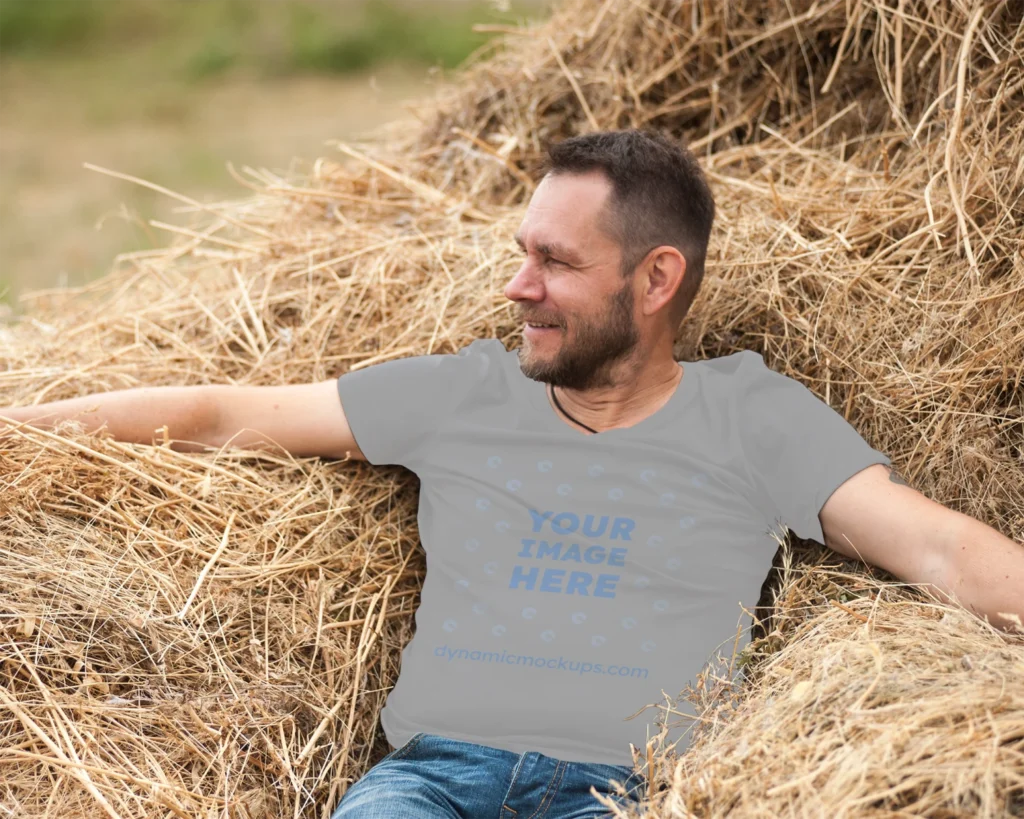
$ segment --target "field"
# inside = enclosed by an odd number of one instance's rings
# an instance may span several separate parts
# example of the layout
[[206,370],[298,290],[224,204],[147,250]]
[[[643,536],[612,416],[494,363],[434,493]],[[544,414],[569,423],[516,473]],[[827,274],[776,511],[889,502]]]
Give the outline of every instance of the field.
[[508,23],[545,13],[538,3],[519,3],[505,11],[481,2],[388,3],[376,2],[155,2],[149,0],[1,0],[0,5],[0,300],[14,307],[22,290],[80,284],[110,270],[116,254],[164,246],[171,233],[148,222],[180,223],[176,202],[154,190],[83,167],[84,162],[145,180],[205,202],[246,195],[227,169],[227,164],[298,172],[329,150],[326,139],[350,139],[405,114],[401,103],[431,95],[435,84],[491,36],[471,30],[475,23]]

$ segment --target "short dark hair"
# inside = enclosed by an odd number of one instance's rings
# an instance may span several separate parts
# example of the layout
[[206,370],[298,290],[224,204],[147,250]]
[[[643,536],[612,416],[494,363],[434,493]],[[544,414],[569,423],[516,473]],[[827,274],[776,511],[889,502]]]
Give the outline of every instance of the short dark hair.
[[670,312],[678,316],[677,323],[685,316],[697,294],[703,279],[707,247],[715,212],[714,200],[704,175],[693,154],[683,145],[652,131],[631,129],[587,134],[569,138],[550,146],[543,170],[545,174],[582,173],[598,170],[603,172],[613,187],[603,228],[620,245],[622,252],[621,274],[628,279],[650,251],[659,246],[668,245],[677,248],[686,260],[686,271]]

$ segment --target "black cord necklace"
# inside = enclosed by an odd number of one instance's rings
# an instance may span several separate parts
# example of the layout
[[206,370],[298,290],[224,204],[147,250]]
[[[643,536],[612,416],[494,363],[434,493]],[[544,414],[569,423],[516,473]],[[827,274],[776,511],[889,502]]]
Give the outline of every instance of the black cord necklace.
[[548,388],[552,398],[557,408],[567,417],[575,423],[598,435],[598,431],[579,421],[569,414],[560,404],[554,391],[554,387],[549,384]]
[[577,420],[566,411],[560,404],[554,391],[554,386],[549,385],[550,392],[556,406],[562,413],[575,423],[594,433],[598,433],[599,432]]

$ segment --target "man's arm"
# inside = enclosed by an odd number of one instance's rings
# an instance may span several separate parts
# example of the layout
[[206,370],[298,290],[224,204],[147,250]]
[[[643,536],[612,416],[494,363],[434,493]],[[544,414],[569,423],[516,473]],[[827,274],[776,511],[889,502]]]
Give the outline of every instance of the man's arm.
[[893,469],[878,463],[855,474],[834,491],[819,514],[826,545],[840,553],[880,567],[903,580],[918,585],[930,585],[940,599],[950,602],[951,591],[960,603],[1002,630],[1009,630],[1012,621],[999,616],[999,611],[1019,615],[1024,624],[1024,548],[980,521],[936,503],[908,485]]
[[23,423],[41,429],[51,429],[63,421],[72,420],[82,425],[86,432],[92,433],[104,427],[118,441],[149,444],[162,435],[156,429],[166,425],[168,437],[180,442],[172,446],[178,451],[193,451],[202,449],[212,430],[217,410],[207,387],[159,387],[127,389],[95,394],[36,405],[0,407],[0,440],[12,437],[14,428]]
[[999,616],[1000,612],[1016,614],[1024,627],[1024,545],[1016,543],[982,522],[963,515],[960,528],[952,534],[951,554],[946,579],[947,585],[967,607],[979,615],[987,616],[991,623],[1000,629],[1009,630],[1010,620]]
[[0,438],[14,434],[11,429],[19,422],[46,429],[68,418],[82,423],[88,433],[104,427],[118,441],[149,444],[162,438],[165,426],[173,449],[185,452],[230,446],[252,449],[279,449],[298,457],[313,456],[366,459],[356,444],[342,407],[334,379],[311,384],[261,387],[242,387],[214,385],[140,388],[108,392],[33,406],[0,408]]
[[301,385],[250,387],[218,386],[209,387],[216,412],[214,426],[209,437],[217,447],[227,445],[249,448],[280,448],[297,457],[315,456],[365,460],[365,456],[356,443],[341,403],[336,378],[319,382]]

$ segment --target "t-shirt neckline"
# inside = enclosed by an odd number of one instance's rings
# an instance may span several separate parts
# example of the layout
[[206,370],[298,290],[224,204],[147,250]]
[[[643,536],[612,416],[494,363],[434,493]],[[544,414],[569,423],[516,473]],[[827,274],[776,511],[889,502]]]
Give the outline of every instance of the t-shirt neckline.
[[657,411],[629,427],[621,427],[590,433],[575,427],[561,419],[547,397],[547,383],[528,378],[523,374],[518,361],[518,350],[510,352],[510,363],[543,428],[584,439],[603,439],[625,437],[642,434],[665,426],[678,417],[681,410],[697,392],[697,362],[681,361],[676,363],[683,367],[684,374],[670,398]]

